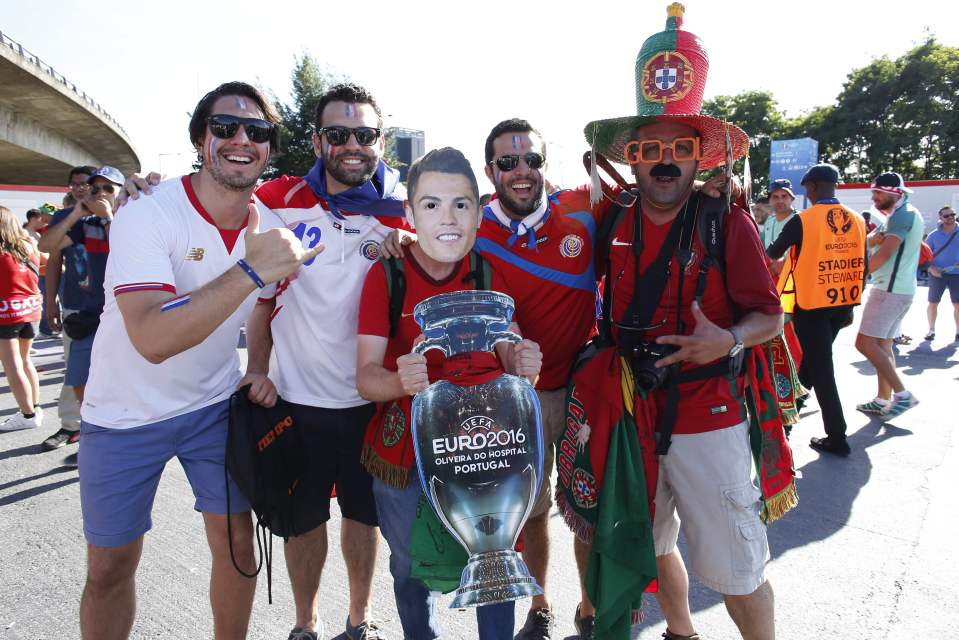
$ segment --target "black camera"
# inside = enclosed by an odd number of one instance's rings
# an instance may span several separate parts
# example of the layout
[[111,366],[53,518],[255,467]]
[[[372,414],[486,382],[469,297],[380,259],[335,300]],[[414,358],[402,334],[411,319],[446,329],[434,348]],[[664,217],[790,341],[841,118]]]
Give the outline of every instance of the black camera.
[[662,387],[666,384],[676,368],[675,364],[659,368],[654,365],[657,361],[677,351],[678,347],[666,344],[661,344],[641,339],[645,331],[631,330],[619,324],[617,342],[620,354],[625,358],[630,365],[636,387],[646,392]]

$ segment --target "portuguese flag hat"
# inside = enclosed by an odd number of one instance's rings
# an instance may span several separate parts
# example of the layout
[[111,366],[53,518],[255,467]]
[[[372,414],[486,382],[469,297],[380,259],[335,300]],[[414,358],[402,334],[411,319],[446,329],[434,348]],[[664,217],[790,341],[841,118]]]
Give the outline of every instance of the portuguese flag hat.
[[749,140],[747,134],[737,126],[719,119],[700,114],[709,64],[707,53],[700,39],[695,35],[681,28],[685,7],[677,2],[668,6],[666,29],[647,38],[636,59],[635,72],[636,99],[638,115],[590,122],[584,130],[587,141],[593,149],[615,162],[627,164],[623,151],[637,127],[657,121],[679,122],[695,128],[700,133],[702,158],[698,169],[709,169],[726,163],[727,153],[726,139],[728,134],[734,160],[747,155]]

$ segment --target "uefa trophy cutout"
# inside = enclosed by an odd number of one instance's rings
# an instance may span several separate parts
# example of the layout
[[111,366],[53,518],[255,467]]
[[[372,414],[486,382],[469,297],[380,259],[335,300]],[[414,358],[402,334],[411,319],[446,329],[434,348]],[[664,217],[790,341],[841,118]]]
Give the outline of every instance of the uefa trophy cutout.
[[[462,608],[511,601],[543,593],[514,546],[533,505],[542,481],[543,443],[540,407],[535,390],[525,378],[505,373],[488,382],[465,387],[442,379],[415,396],[412,405],[412,430],[421,482],[430,504],[440,520],[470,555],[450,608]],[[508,330],[515,304],[510,296],[482,289],[438,294],[419,303],[412,312],[426,339],[414,349],[418,354],[437,348],[449,357],[468,352],[492,352],[495,344],[503,341],[518,342],[521,338]]]

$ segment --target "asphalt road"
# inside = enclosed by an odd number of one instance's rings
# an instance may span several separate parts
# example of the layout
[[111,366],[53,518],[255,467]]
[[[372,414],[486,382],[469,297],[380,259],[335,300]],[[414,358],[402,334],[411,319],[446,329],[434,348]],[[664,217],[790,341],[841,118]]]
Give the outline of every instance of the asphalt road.
[[[870,366],[854,349],[855,327],[843,331],[836,342],[836,371],[850,429],[851,458],[821,457],[805,445],[809,436],[822,434],[821,418],[814,401],[791,436],[799,472],[800,505],[768,530],[773,557],[767,572],[776,593],[777,630],[780,638],[854,638],[858,639],[959,638],[959,552],[954,540],[959,524],[955,485],[959,467],[957,355],[947,303],[941,309],[938,340],[925,343],[925,289],[920,289],[903,329],[915,340],[899,351],[899,367],[922,404],[887,425],[857,413],[853,406],[874,396],[875,379]],[[0,435],[0,539],[5,558],[0,565],[0,640],[79,638],[77,615],[85,568],[85,546],[81,528],[77,471],[60,466],[63,458],[74,447],[43,454],[36,445],[58,427],[55,400],[64,374],[59,340],[43,340],[37,344],[45,422],[41,430]],[[138,577],[138,609],[133,638],[212,637],[212,625],[207,596],[209,559],[200,516],[192,510],[193,496],[180,465],[171,463],[161,483]],[[578,595],[570,535],[556,512],[551,519],[553,553],[548,588],[559,618],[556,638],[573,637],[572,618]],[[293,621],[293,605],[280,541],[275,542],[274,605],[267,604],[265,578],[259,582],[249,637],[284,639]],[[339,513],[336,507],[329,526],[332,544],[320,594],[320,616],[326,626],[325,639],[341,634],[347,610],[347,580],[338,547]],[[739,638],[719,596],[694,582],[690,593],[695,623],[704,640]],[[390,639],[402,638],[392,596],[385,543],[381,543],[374,589],[374,609]],[[448,639],[476,638],[474,614],[448,610],[441,615]],[[665,628],[653,597],[645,597],[646,620],[633,634],[643,640],[657,639]],[[15,405],[5,378],[0,380],[0,418],[15,412]],[[528,606],[522,601],[517,608],[517,629],[521,626]],[[117,381],[117,394],[130,381]]]

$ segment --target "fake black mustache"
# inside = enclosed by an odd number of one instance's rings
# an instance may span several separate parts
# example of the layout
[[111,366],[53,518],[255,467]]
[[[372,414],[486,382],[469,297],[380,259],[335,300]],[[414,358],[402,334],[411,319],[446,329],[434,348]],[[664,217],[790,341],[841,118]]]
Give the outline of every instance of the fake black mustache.
[[651,177],[657,177],[680,178],[682,174],[679,168],[673,164],[658,164],[651,169],[650,174]]

